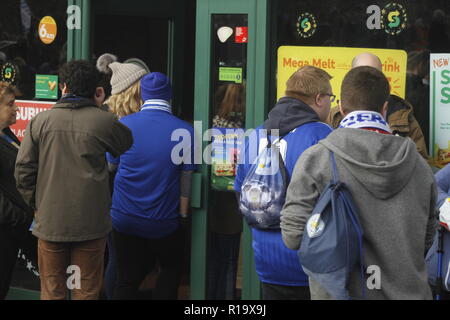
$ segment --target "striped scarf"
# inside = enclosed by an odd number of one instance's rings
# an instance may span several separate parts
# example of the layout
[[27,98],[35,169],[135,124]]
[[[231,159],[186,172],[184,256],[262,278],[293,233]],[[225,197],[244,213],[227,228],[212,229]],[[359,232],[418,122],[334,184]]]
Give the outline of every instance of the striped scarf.
[[151,100],[146,100],[144,104],[142,105],[140,109],[141,111],[146,110],[159,110],[167,112],[171,114],[172,114],[172,108],[170,104],[166,101],[165,100],[153,99],[149,99]]
[[386,134],[391,134],[392,132],[388,124],[380,113],[371,111],[362,110],[358,111],[354,111],[348,114],[340,123],[339,128],[355,128],[364,129],[381,133]]

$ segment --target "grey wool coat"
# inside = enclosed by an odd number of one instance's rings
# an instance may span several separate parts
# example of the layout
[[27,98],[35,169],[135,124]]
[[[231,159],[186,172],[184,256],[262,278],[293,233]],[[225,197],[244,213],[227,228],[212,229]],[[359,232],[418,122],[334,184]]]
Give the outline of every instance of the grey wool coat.
[[[428,284],[425,260],[425,254],[432,243],[437,224],[435,205],[437,193],[434,177],[430,167],[417,151],[414,142],[409,138],[383,134],[362,129],[340,128],[331,133],[327,138],[305,151],[297,161],[287,193],[286,201],[281,214],[281,227],[283,240],[287,247],[295,250],[299,248],[306,223],[321,192],[331,178],[330,151],[334,152],[340,179],[350,189],[359,211],[359,219],[363,229],[363,243],[365,251],[365,267],[378,266],[380,271],[380,287],[366,289],[366,299],[431,299],[432,295]],[[355,270],[351,275],[349,288],[351,297],[359,300],[361,290],[359,273]],[[313,299],[326,299],[331,297],[312,280],[310,284]]]

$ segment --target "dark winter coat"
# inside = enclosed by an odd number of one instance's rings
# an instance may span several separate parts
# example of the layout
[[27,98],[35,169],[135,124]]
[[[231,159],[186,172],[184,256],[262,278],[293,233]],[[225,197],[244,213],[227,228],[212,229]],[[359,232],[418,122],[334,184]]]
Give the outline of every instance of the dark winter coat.
[[[16,187],[16,182],[14,176],[14,168],[18,152],[18,148],[3,138],[0,138],[0,225],[8,225],[17,228],[26,230],[31,224],[33,217],[33,210],[26,204]],[[2,131],[18,145],[20,145],[20,142],[10,129],[7,128]]]
[[61,99],[51,110],[40,113],[29,122],[26,135],[22,143],[17,160],[15,174],[18,189],[30,206],[36,209],[35,224],[32,233],[39,238],[47,241],[66,242],[86,241],[105,237],[111,230],[111,219],[109,213],[111,202],[108,171],[105,154],[108,152],[117,157],[130,148],[133,142],[131,131],[116,119],[114,115],[95,106],[93,100],[75,97]]

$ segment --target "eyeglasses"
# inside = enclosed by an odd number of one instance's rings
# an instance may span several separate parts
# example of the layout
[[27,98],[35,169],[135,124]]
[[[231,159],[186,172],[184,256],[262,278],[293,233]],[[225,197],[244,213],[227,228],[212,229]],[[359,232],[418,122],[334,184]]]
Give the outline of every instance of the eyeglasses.
[[336,95],[332,94],[324,93],[322,94],[325,95],[330,96],[330,102],[334,102],[336,98]]

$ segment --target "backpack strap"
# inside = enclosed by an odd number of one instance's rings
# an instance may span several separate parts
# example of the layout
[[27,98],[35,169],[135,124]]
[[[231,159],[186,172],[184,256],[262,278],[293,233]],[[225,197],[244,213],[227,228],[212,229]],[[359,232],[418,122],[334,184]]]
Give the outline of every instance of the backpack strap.
[[[286,135],[280,136],[273,142],[279,144],[274,144],[274,148],[276,151],[278,155],[278,159],[279,167],[281,171],[281,175],[284,183],[286,187],[287,187],[289,183],[288,178],[287,169],[284,162],[283,158],[281,154],[279,145],[281,141],[285,136]],[[268,142],[266,147],[269,148],[273,145],[268,135],[267,140]]]
[[332,181],[334,184],[338,184],[340,182],[339,177],[338,171],[337,170],[337,166],[335,160],[334,154],[330,149],[330,158],[332,169]]
[[[357,216],[355,216],[353,210],[351,210],[346,212],[348,215],[358,235],[358,242],[360,261],[360,277],[361,291],[363,299],[367,298],[366,297],[365,282],[365,262],[363,244],[362,232],[359,220]],[[334,154],[330,149],[330,159],[332,170],[332,183],[337,186],[341,184],[334,155]],[[348,201],[347,197],[343,199],[346,204],[347,208],[352,208],[352,204]],[[347,189],[349,193],[350,190]]]

